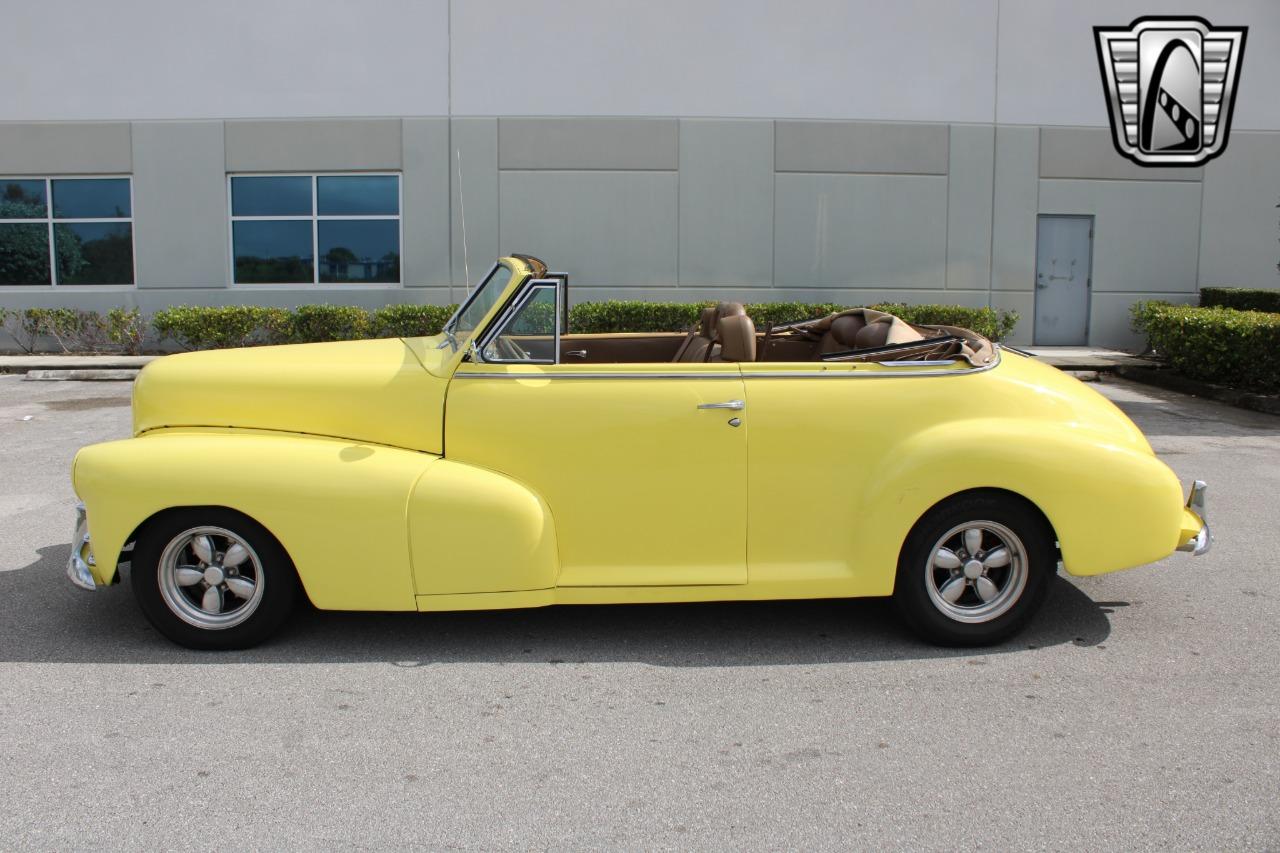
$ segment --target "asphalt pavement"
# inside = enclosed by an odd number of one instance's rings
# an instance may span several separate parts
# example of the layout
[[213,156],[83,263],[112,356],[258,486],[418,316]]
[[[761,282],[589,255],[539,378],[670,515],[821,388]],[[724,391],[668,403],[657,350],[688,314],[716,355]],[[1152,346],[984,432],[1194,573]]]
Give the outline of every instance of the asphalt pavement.
[[1027,632],[1005,646],[975,651],[933,649],[908,636],[885,601],[652,605],[424,615],[299,612],[275,641],[245,653],[202,654],[172,646],[143,621],[126,584],[90,593],[71,587],[64,574],[73,517],[68,465],[79,445],[129,434],[128,383],[32,382],[0,375],[0,847],[7,849],[167,848],[594,849],[1263,849],[1280,847],[1280,419],[1119,381],[1095,385],[1129,412],[1182,479],[1205,478],[1216,543],[1211,552],[1093,579],[1058,578],[1042,613]]

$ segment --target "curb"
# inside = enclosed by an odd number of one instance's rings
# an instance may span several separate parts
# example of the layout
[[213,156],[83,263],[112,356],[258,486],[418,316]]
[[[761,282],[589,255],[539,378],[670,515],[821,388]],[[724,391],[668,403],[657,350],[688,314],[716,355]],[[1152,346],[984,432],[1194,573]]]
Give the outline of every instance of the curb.
[[1122,378],[1172,391],[1212,400],[1237,407],[1272,415],[1280,415],[1280,395],[1269,395],[1239,390],[1190,379],[1165,368],[1117,366],[1114,372]]
[[55,370],[41,369],[27,371],[23,377],[23,381],[133,381],[139,373],[139,369],[59,369]]

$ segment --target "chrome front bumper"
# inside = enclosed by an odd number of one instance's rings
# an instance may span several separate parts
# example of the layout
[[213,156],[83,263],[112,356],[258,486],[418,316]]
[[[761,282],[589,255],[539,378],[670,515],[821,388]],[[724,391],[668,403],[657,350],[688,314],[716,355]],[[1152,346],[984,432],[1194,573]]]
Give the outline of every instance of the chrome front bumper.
[[97,588],[91,569],[96,563],[92,552],[87,524],[87,515],[85,505],[79,502],[76,508],[75,524],[67,570],[67,574],[72,583],[84,589],[93,590]]
[[1196,480],[1192,484],[1186,505],[1186,508],[1196,515],[1202,523],[1202,528],[1195,537],[1178,547],[1179,551],[1189,552],[1196,556],[1206,553],[1212,545],[1213,537],[1207,519],[1205,501],[1205,493],[1208,487],[1204,481]]

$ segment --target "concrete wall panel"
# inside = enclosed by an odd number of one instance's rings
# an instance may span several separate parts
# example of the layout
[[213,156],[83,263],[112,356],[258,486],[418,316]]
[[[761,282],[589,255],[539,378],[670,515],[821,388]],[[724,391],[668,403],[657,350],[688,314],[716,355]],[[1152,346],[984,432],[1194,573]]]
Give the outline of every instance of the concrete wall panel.
[[777,121],[776,126],[776,169],[780,172],[888,173],[909,174],[946,174],[948,167],[948,126],[933,124],[899,124],[863,122],[803,121]]
[[1091,301],[1089,338],[1091,345],[1118,348],[1140,353],[1145,347],[1145,339],[1130,328],[1130,309],[1135,302],[1145,300],[1161,300],[1184,304],[1193,304],[1198,300],[1194,294],[1182,293],[1143,293],[1139,294],[1095,292]]
[[132,169],[132,155],[129,124],[122,122],[79,122],[72,124],[28,122],[0,122],[0,174],[8,175],[111,174],[128,174]]
[[679,221],[679,278],[681,286],[735,285],[741,287],[770,287],[773,282],[773,223],[774,219],[773,122],[757,120],[683,120],[680,125]]
[[4,4],[6,47],[0,58],[0,79],[6,80],[0,118],[25,120],[174,119],[257,117],[444,115],[448,113],[449,0],[273,0],[222,0],[216,3],[175,3],[168,0],[115,0],[109,3],[28,2]]
[[676,119],[610,118],[500,118],[499,123],[499,169],[614,170],[675,170],[678,165],[678,125]]
[[1016,291],[997,291],[991,293],[991,307],[999,310],[1018,312],[1018,322],[1010,335],[1006,338],[1006,342],[1015,345],[1031,345],[1033,338],[1035,306],[1034,301],[1034,292]]
[[137,122],[132,129],[134,156],[134,228],[135,266],[138,288],[224,288],[229,283],[228,213],[222,123],[215,121],[190,122]]
[[1200,184],[1181,182],[1149,182],[1041,180],[1039,210],[1046,214],[1091,214],[1095,216],[1092,275],[1092,290],[1095,297],[1101,292],[1152,293],[1192,293],[1196,291],[1200,229]]
[[228,171],[288,171],[399,170],[402,164],[401,123],[399,119],[324,119],[320,120],[232,121],[225,123],[226,167]]
[[451,188],[452,258],[454,302],[465,298],[468,283],[475,285],[499,256],[499,201],[497,120],[492,118],[452,119],[450,135],[450,152],[448,164]]
[[500,252],[525,252],[540,257],[554,269],[569,272],[571,287],[613,287],[618,288],[671,286],[677,282],[677,180],[674,172],[604,172],[503,171],[500,175]]
[[406,287],[448,286],[451,280],[449,235],[450,229],[449,121],[442,118],[408,119],[403,120],[402,233],[402,277]]
[[1232,135],[1227,154],[1206,166],[1201,228],[1200,285],[1280,288],[1280,276],[1276,266],[1280,258],[1277,225],[1280,213],[1277,207],[1280,197],[1280,133],[1244,133]]
[[996,161],[993,192],[992,290],[1033,290],[1035,281],[1036,221],[1039,185],[1038,179],[1039,129],[1033,128],[997,127],[996,132]]
[[1235,129],[1280,130],[1280,99],[1275,97],[1274,81],[1280,79],[1280,53],[1274,46],[1280,27],[1280,13],[1274,0],[1219,0],[1177,4],[1149,2],[1145,0],[1042,0],[1038,2],[1004,2],[999,5],[998,123],[1106,127],[1110,126],[1097,63],[1093,26],[1127,26],[1137,17],[1154,14],[1203,16],[1216,26],[1250,26],[1233,125]]
[[1110,130],[1099,128],[1067,128],[1047,127],[1040,130],[1040,178],[1059,178],[1189,181],[1200,181],[1203,174],[1203,168],[1156,168],[1137,165],[1121,156],[1115,149]]
[[[905,0],[893,3],[833,3],[826,0],[798,0],[788,3],[664,0],[621,0],[607,3],[573,0],[549,6],[512,0],[452,4],[452,110],[460,115],[549,115],[836,118],[909,121],[990,121],[994,113],[997,0],[957,3],[946,0]],[[549,46],[532,57],[529,51],[494,49],[498,23],[502,32],[518,33],[522,43]]]
[[944,288],[945,278],[947,183],[945,176],[917,176],[777,174],[776,180],[775,281],[778,286],[800,288]]
[[989,286],[991,272],[992,196],[995,132],[990,126],[958,126],[951,129],[948,172],[946,283],[947,288],[964,290],[985,289]]

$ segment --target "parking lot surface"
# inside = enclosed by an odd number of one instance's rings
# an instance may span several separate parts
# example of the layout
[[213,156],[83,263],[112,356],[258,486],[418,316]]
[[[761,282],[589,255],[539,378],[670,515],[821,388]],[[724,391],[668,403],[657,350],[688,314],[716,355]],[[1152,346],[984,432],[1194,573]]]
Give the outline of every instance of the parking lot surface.
[[901,629],[887,601],[841,601],[562,608],[432,615],[299,612],[276,641],[247,653],[199,654],[170,645],[144,622],[126,584],[91,593],[72,588],[64,576],[74,501],[67,473],[78,446],[129,434],[128,383],[29,382],[0,378],[0,848],[867,848],[991,849],[1276,848],[1280,841],[1280,420],[1119,381],[1095,386],[1129,412],[1181,478],[1209,481],[1208,508],[1217,541],[1210,552],[1094,579],[1057,579],[1046,607],[1028,631],[1003,647],[945,651],[923,645]]

